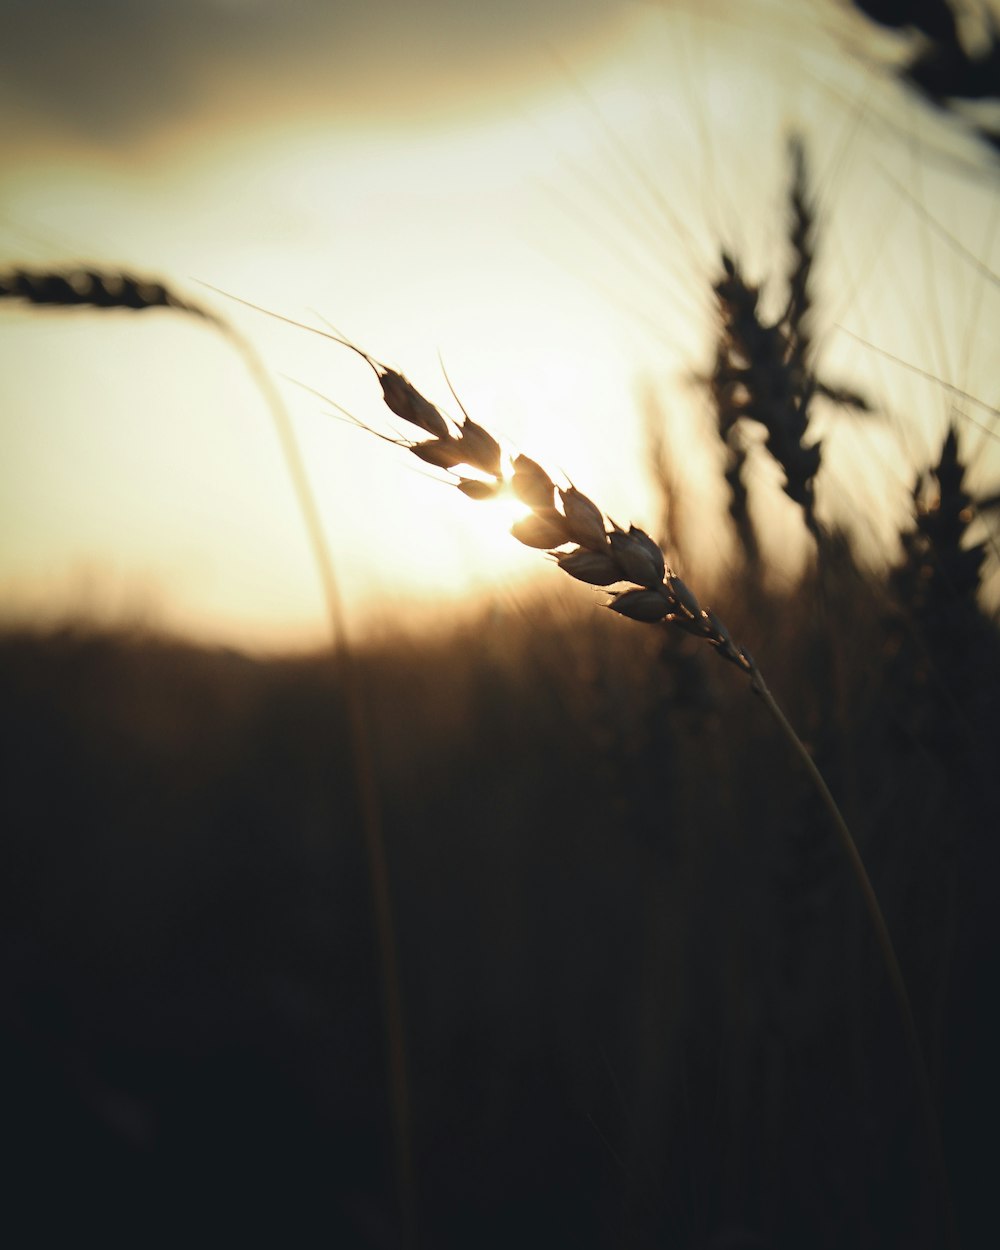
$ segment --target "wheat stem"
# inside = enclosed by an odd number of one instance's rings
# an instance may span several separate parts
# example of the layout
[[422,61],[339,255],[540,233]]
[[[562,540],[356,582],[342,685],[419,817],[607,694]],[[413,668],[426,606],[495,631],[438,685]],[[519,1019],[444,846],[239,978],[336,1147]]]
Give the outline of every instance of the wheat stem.
[[386,1065],[393,1126],[397,1183],[404,1246],[416,1246],[416,1193],[411,1147],[411,1120],[402,1005],[388,874],[373,753],[360,671],[347,637],[342,600],[319,513],[289,416],[254,348],[222,318],[182,298],[164,284],[120,271],[78,268],[58,272],[16,269],[0,270],[0,299],[17,299],[37,306],[121,309],[137,312],[155,308],[169,309],[200,318],[220,331],[235,348],[266,402],[305,525],[313,557],[322,584],[342,687],[347,704],[359,807],[366,847],[380,965],[386,1036]]
[[772,694],[757,666],[753,664],[750,673],[751,687],[762,701],[804,766],[831,819],[840,843],[849,863],[873,927],[883,963],[896,1000],[906,1046],[913,1070],[933,1166],[941,1190],[947,1247],[957,1250],[958,1239],[943,1141],[929,1078],[907,988],[881,907],[854,838],[820,770]]
[[[958,1246],[943,1145],[928,1076],[905,983],[879,902],[852,835],[821,773],[769,690],[750,652],[736,644],[717,614],[702,607],[689,587],[669,568],[663,550],[643,531],[632,526],[626,531],[608,519],[601,509],[575,486],[559,487],[538,463],[522,454],[512,457],[510,485],[514,493],[531,511],[511,528],[513,536],[527,546],[549,552],[563,572],[584,583],[607,589],[613,596],[608,608],[635,621],[685,631],[711,644],[718,655],[743,671],[805,766],[832,819],[868,911],[898,1007],[927,1132],[932,1165],[939,1178],[947,1245],[953,1250]],[[377,378],[388,410],[428,438],[397,443],[424,462],[448,473],[456,487],[472,501],[495,497],[505,481],[503,450],[497,440],[462,409],[463,420],[450,422],[402,375],[346,340],[336,339],[364,359]],[[818,542],[823,533],[810,508],[805,509]],[[802,479],[810,483],[819,459],[817,451],[813,468]],[[464,477],[464,469],[471,468],[483,477]]]
[[348,643],[343,604],[321,518],[289,415],[257,353],[235,330],[223,327],[267,402],[308,536],[315,564],[320,576],[333,636],[335,654],[348,708],[358,797],[366,847],[380,965],[387,1052],[386,1059],[393,1120],[394,1153],[404,1246],[416,1247],[416,1186],[411,1144],[412,1124],[404,1019],[390,885],[370,726],[360,670],[353,650]]

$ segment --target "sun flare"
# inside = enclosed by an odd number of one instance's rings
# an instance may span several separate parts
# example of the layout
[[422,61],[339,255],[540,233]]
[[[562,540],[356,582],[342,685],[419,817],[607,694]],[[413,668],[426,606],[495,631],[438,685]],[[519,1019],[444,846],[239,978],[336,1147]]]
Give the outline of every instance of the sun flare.
[[491,500],[487,501],[490,510],[500,524],[509,529],[519,521],[531,514],[531,508],[515,495],[510,478],[506,476],[501,487]]

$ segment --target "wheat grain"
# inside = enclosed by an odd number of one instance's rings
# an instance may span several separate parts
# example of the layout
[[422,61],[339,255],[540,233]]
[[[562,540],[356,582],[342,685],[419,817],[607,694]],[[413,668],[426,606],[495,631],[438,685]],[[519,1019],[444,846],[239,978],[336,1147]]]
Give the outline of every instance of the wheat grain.
[[[713,613],[703,608],[690,588],[669,568],[663,552],[651,537],[633,524],[626,530],[611,521],[592,500],[572,484],[561,488],[536,461],[521,453],[511,458],[510,488],[531,511],[511,528],[513,536],[524,545],[549,552],[561,570],[578,581],[609,590],[613,597],[607,605],[614,612],[637,621],[679,628],[710,643],[720,656],[750,675],[754,670],[753,660]],[[504,456],[499,441],[464,412],[453,434],[445,417],[404,377],[345,340],[341,340],[367,362],[382,384],[384,402],[392,413],[432,436],[423,440],[398,444],[423,461],[450,472],[459,491],[474,500],[490,499],[502,488]],[[463,476],[460,470],[466,466],[487,475],[487,481]]]
[[[703,608],[692,590],[670,569],[663,551],[645,532],[632,525],[627,531],[606,518],[601,509],[575,486],[559,487],[539,463],[522,454],[512,457],[511,488],[531,513],[512,527],[513,536],[525,545],[548,551],[562,571],[579,581],[608,589],[613,595],[608,608],[638,622],[683,630],[709,643],[720,656],[743,671],[806,769],[829,814],[867,910],[897,1006],[912,1067],[934,1167],[940,1182],[950,1245],[955,1244],[948,1175],[932,1092],[906,985],[882,910],[856,843],[819,769],[770,691],[749,651],[735,643],[725,625],[713,611]],[[426,462],[438,460],[470,498],[479,498],[478,479],[463,477],[460,470],[466,464],[488,475],[487,494],[501,488],[504,480],[498,441],[473,422],[463,410],[463,420],[455,432],[402,446]],[[402,392],[390,410],[423,431],[440,423],[426,418],[432,406],[402,374],[393,374]],[[733,285],[735,306],[750,292],[739,280],[734,265],[725,270]],[[391,371],[352,344],[338,339],[364,358],[382,381]],[[743,305],[754,313],[747,323],[760,330],[755,297]],[[820,458],[816,444],[811,472],[801,480],[810,487]],[[480,454],[483,434],[490,454]],[[802,446],[800,429],[799,455],[813,451]],[[404,414],[419,413],[419,421]],[[447,431],[448,422],[437,412]]]
[[925,474],[919,475],[914,486],[915,528],[902,536],[907,561],[897,577],[897,589],[901,591],[912,616],[927,626],[944,624],[947,633],[947,621],[940,620],[963,614],[977,615],[981,568],[986,556],[985,543],[966,544],[966,535],[974,517],[972,497],[964,485],[966,468],[960,456],[957,428],[952,424],[948,428],[938,460],[930,471],[937,490],[932,490]]
[[89,306],[101,309],[126,309],[134,312],[157,308],[164,308],[187,313],[221,326],[221,320],[209,311],[180,297],[160,281],[137,277],[124,271],[107,271],[81,267],[59,271],[46,271],[18,268],[0,272],[0,298],[17,299],[36,305],[71,307]]
[[736,259],[724,252],[721,259],[723,273],[713,286],[719,317],[714,364],[708,383],[715,410],[718,434],[727,451],[725,475],[729,490],[729,509],[745,554],[752,564],[759,560],[758,544],[749,511],[745,477],[747,449],[741,433],[745,421],[757,422],[766,432],[765,448],[785,473],[784,492],[802,508],[804,521],[822,551],[827,536],[815,512],[815,481],[822,461],[821,441],[809,441],[810,403],[816,394],[861,413],[872,410],[864,396],[843,385],[833,385],[816,376],[812,360],[811,310],[816,216],[808,188],[805,154],[801,140],[791,140],[792,179],[790,184],[788,235],[793,260],[787,280],[789,292],[784,313],[775,322],[765,321],[759,310],[760,289],[746,280]]
[[735,259],[724,253],[722,257],[723,276],[714,285],[721,318],[720,340],[712,382],[713,393],[724,396],[725,403],[719,407],[719,431],[729,447],[739,421],[755,421],[765,428],[767,450],[785,472],[784,492],[801,507],[808,528],[818,538],[820,530],[814,507],[814,483],[821,461],[821,444],[806,442],[813,383],[796,359],[786,321],[764,322],[758,309],[759,289],[746,282]]

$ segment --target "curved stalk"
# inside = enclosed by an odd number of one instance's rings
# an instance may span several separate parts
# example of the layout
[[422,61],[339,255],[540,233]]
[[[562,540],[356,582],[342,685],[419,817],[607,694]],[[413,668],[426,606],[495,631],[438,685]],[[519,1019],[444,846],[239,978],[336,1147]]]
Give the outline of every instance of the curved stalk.
[[222,322],[221,327],[240,354],[267,403],[309,539],[315,564],[321,580],[333,637],[334,650],[347,703],[359,804],[366,847],[380,965],[386,1036],[386,1062],[393,1121],[394,1152],[404,1245],[412,1249],[417,1244],[416,1188],[411,1145],[412,1130],[402,997],[381,807],[376,778],[371,734],[359,668],[348,640],[342,601],[320,515],[288,413],[253,348],[236,332]]
[[830,817],[864,902],[897,1005],[906,1045],[914,1075],[934,1170],[937,1174],[943,1200],[946,1243],[950,1250],[957,1250],[958,1240],[943,1142],[932,1091],[908,992],[889,931],[875,891],[853,836],[817,765],[771,693],[758,667],[754,663],[750,670],[751,687],[760,698],[803,764]]

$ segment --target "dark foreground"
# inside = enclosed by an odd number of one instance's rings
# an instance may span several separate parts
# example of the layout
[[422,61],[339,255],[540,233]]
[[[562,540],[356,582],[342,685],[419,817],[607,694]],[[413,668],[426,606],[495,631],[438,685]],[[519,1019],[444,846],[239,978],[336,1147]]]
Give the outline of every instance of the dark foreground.
[[[386,645],[362,657],[382,801],[404,1001],[420,1245],[428,1247],[932,1247],[941,1244],[940,1209],[897,1016],[866,920],[821,808],[739,674],[696,646],[597,613],[583,600],[424,644]],[[389,1248],[402,1245],[393,1158],[379,965],[347,718],[329,659],[261,662],[154,640],[68,633],[8,636],[0,646],[0,1016],[5,1229],[18,1245],[60,1245],[86,1236],[108,1246],[268,1245]],[[873,586],[858,579],[848,628],[804,624],[808,595],[725,607],[826,771],[861,844],[899,949],[938,1101],[964,1245],[987,1245],[994,1183],[999,1038],[993,1010],[997,980],[997,636],[980,616],[949,624],[952,650],[918,648]]]

